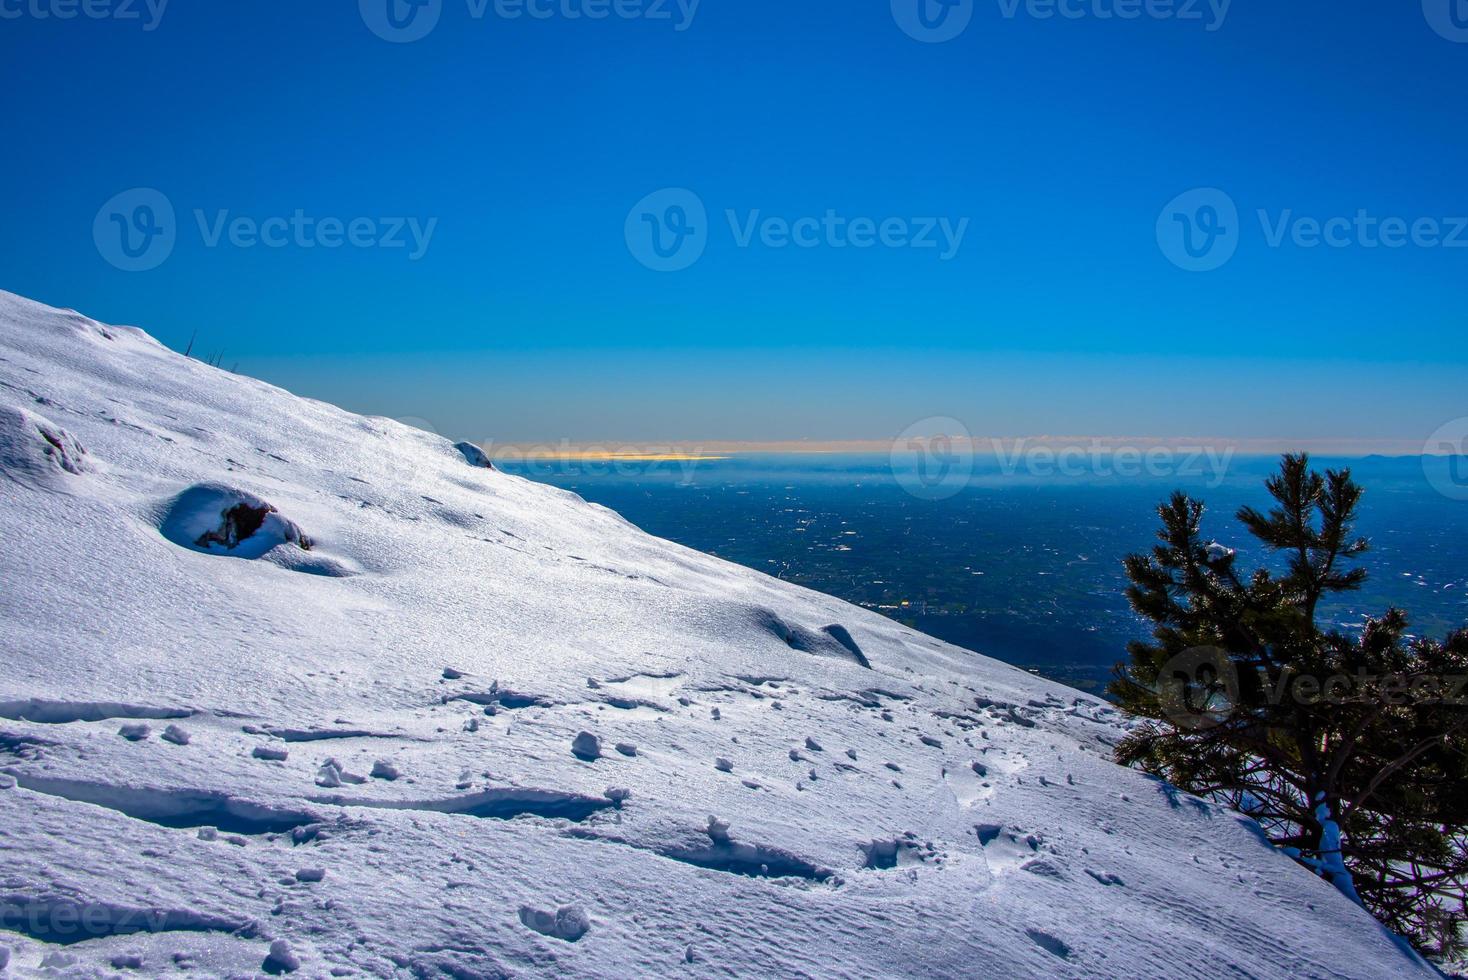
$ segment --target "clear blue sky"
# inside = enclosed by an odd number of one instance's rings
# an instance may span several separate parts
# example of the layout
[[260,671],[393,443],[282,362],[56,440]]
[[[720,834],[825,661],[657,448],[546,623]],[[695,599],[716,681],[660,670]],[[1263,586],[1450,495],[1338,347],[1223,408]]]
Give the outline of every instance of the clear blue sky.
[[[976,432],[1423,439],[1446,420],[1468,414],[1468,227],[1461,248],[1270,247],[1256,213],[1414,219],[1468,216],[1468,44],[1436,32],[1416,1],[1236,0],[1218,30],[1205,0],[1201,20],[1104,18],[1117,0],[1071,0],[1081,18],[1004,16],[1012,0],[975,0],[968,29],[945,43],[919,43],[898,27],[889,0],[703,0],[685,31],[677,0],[665,4],[672,20],[570,18],[587,0],[555,0],[550,19],[472,16],[479,0],[444,0],[435,29],[414,43],[389,43],[370,31],[357,3],[169,3],[152,31],[144,0],[140,20],[38,17],[66,0],[0,0],[0,62],[5,150],[0,156],[0,287],[114,322],[139,324],[177,348],[198,330],[197,350],[295,390],[375,414],[420,417],[452,436],[504,440],[887,438],[924,416],[956,416]],[[739,246],[724,212],[768,216],[969,220],[960,250],[946,261],[933,249]],[[438,220],[422,258],[394,248],[209,245],[198,219],[291,217]],[[1159,216],[1171,198],[1195,188],[1221,188],[1239,208],[1237,254],[1214,272],[1185,272],[1158,245]],[[639,263],[623,231],[638,200],[665,187],[692,189],[707,209],[706,252],[685,271],[656,272]],[[137,186],[160,190],[177,213],[174,250],[154,269],[129,273],[108,263],[93,237],[99,208]]]

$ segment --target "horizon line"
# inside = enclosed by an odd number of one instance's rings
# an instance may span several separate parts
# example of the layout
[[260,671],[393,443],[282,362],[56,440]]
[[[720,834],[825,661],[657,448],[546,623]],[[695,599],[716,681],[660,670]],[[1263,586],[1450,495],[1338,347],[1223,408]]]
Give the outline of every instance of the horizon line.
[[[969,443],[972,454],[998,456],[1041,449],[1103,453],[1166,451],[1258,456],[1274,456],[1301,451],[1326,457],[1368,458],[1373,456],[1404,457],[1451,455],[1440,447],[1436,451],[1422,442],[1403,439],[1166,437],[1156,436],[949,436],[954,444]],[[619,439],[585,440],[489,440],[477,444],[490,455],[501,454],[572,459],[630,460],[708,460],[740,455],[809,455],[910,453],[939,434],[889,439],[692,440],[688,439],[649,440]]]

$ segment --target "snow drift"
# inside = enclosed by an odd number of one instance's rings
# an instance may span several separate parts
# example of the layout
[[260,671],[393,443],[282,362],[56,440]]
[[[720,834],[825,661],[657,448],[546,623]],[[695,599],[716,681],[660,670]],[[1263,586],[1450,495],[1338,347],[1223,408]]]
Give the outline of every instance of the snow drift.
[[921,635],[879,616],[648,536],[578,496],[489,470],[452,443],[384,419],[363,418],[176,355],[145,335],[0,293],[0,707],[0,959],[13,973],[361,976],[1100,976],[1405,977],[1435,972],[1334,890],[1266,846],[1251,821],[1109,762],[1123,720],[1103,702]]

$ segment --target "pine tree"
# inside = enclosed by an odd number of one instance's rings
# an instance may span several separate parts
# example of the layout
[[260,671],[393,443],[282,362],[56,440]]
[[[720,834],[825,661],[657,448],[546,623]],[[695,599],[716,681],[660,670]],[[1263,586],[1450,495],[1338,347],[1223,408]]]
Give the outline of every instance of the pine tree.
[[1236,517],[1278,560],[1247,575],[1236,567],[1237,553],[1202,535],[1203,504],[1179,492],[1160,508],[1159,545],[1125,560],[1131,605],[1154,625],[1152,641],[1129,644],[1130,663],[1118,665],[1111,691],[1123,708],[1142,719],[1116,751],[1119,762],[1140,767],[1190,793],[1213,798],[1255,818],[1273,843],[1427,953],[1443,959],[1463,954],[1462,927],[1468,920],[1468,628],[1440,642],[1410,636],[1406,614],[1393,608],[1350,635],[1320,627],[1317,606],[1331,595],[1359,589],[1367,574],[1353,563],[1370,545],[1352,532],[1362,492],[1347,470],[1316,473],[1304,454],[1287,456],[1266,485],[1275,505],[1266,513],[1245,506]]

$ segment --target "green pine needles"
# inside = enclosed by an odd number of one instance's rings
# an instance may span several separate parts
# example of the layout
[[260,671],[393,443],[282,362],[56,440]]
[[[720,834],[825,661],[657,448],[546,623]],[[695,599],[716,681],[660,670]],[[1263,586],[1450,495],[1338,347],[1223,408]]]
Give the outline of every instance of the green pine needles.
[[1407,615],[1392,608],[1351,634],[1321,628],[1315,614],[1322,597],[1359,588],[1367,575],[1354,562],[1370,545],[1352,531],[1362,492],[1347,470],[1316,473],[1305,454],[1285,456],[1266,486],[1275,503],[1266,513],[1245,506],[1236,517],[1280,561],[1248,573],[1236,566],[1236,552],[1202,535],[1203,504],[1178,491],[1160,509],[1159,543],[1149,553],[1127,557],[1128,597],[1136,611],[1154,624],[1152,642],[1133,642],[1110,690],[1122,706],[1141,720],[1117,749],[1118,761],[1145,770],[1188,792],[1215,799],[1255,818],[1273,843],[1432,956],[1449,959],[1463,954],[1462,926],[1468,921],[1468,628],[1439,641],[1409,636]]

